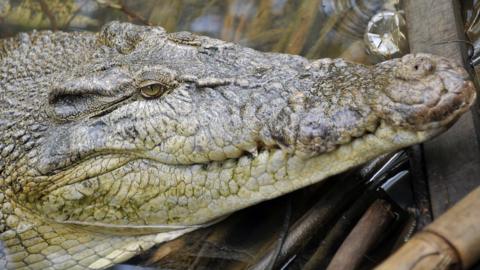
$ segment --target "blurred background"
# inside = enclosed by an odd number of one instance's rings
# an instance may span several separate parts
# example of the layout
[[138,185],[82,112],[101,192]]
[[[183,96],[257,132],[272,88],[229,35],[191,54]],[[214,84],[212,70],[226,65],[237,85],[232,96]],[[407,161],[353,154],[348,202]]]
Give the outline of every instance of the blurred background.
[[[368,44],[364,43],[367,26],[372,17],[380,12],[398,12],[398,0],[122,0],[0,0],[0,37],[7,37],[19,32],[44,29],[71,31],[85,30],[97,31],[106,23],[113,20],[126,21],[138,24],[163,26],[169,32],[186,30],[199,34],[234,42],[263,51],[284,52],[303,55],[310,58],[341,57],[359,62],[370,63],[377,61],[375,49],[373,55],[367,53]],[[392,16],[378,19],[380,25],[370,26],[372,32],[388,32],[394,44],[386,44],[394,47],[398,45],[399,49],[391,48],[387,49],[383,48],[386,57],[397,56],[405,51],[406,40],[398,27],[397,17],[391,20]],[[382,37],[378,35],[377,46]]]

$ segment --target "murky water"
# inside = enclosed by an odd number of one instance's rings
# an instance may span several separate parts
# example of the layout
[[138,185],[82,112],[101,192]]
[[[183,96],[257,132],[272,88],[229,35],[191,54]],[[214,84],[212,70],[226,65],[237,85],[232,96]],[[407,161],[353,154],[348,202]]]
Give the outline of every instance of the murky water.
[[366,53],[363,37],[368,21],[373,15],[382,10],[394,10],[397,1],[387,0],[230,0],[143,0],[139,1],[129,0],[122,1],[110,0],[0,0],[0,37],[12,36],[18,32],[36,29],[47,29],[71,31],[76,30],[86,30],[97,31],[106,23],[113,20],[128,21],[139,24],[160,25],[168,31],[176,31],[185,30],[237,43],[264,51],[284,52],[304,55],[310,58],[341,57],[354,61],[368,63],[377,61]]

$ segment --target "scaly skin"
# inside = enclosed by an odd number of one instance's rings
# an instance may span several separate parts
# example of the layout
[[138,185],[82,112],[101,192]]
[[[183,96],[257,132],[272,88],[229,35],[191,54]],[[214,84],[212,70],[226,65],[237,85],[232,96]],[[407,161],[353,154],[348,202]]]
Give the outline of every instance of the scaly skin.
[[475,91],[464,70],[447,59],[425,54],[409,55],[370,67],[346,62],[340,59],[308,60],[298,56],[259,52],[210,38],[183,33],[167,34],[161,27],[144,27],[111,22],[101,33],[65,33],[37,32],[0,42],[0,239],[4,248],[0,254],[0,268],[23,269],[46,269],[103,268],[122,261],[155,244],[175,237],[244,207],[285,194],[365,162],[378,155],[429,139],[443,131],[468,109],[475,99]]

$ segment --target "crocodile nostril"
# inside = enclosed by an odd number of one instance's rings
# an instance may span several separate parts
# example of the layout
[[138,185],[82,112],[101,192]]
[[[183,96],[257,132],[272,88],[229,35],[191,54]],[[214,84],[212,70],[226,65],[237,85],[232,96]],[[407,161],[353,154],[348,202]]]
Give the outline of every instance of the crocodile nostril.
[[405,57],[402,62],[395,69],[394,73],[396,78],[405,79],[403,80],[419,79],[423,77],[428,76],[433,74],[435,70],[435,63],[431,59],[424,57],[418,57],[414,58],[410,56],[409,58]]
[[420,72],[421,74],[425,74],[425,75],[433,73],[434,69],[434,65],[430,59],[426,58],[420,58],[414,65],[415,72]]

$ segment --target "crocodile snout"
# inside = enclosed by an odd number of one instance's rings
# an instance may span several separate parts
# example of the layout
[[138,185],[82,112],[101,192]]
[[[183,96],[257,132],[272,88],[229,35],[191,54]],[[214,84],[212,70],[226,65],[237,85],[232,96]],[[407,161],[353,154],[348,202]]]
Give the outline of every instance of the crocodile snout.
[[474,103],[476,96],[475,88],[465,69],[455,62],[443,57],[427,54],[410,54],[401,58],[381,63],[376,67],[381,75],[376,78],[378,88],[370,101],[374,110],[384,119],[391,124],[416,130],[424,130],[445,128],[450,125]]

